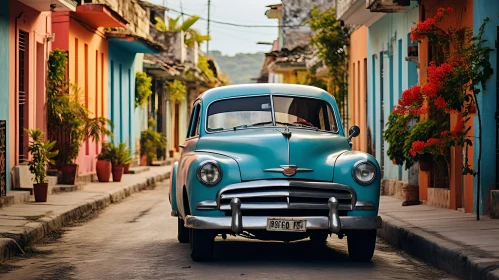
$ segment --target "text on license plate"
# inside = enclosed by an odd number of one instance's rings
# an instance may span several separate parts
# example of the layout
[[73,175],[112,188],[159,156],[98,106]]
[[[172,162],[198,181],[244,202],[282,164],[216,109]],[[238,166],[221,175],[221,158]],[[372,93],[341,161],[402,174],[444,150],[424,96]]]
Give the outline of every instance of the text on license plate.
[[267,230],[270,231],[279,231],[300,232],[305,232],[306,230],[306,220],[295,219],[287,218],[289,219],[283,218],[268,218],[267,221]]

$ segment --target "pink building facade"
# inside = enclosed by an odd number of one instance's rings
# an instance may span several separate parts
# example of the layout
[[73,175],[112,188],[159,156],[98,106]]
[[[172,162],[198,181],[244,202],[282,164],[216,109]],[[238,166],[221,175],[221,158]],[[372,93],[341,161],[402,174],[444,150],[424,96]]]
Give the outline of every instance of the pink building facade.
[[46,81],[48,56],[51,49],[52,34],[51,21],[51,10],[68,10],[73,9],[72,2],[65,0],[47,1],[21,0],[7,0],[9,8],[8,19],[8,32],[9,36],[8,51],[9,58],[8,63],[9,74],[8,79],[8,128],[7,136],[10,150],[7,161],[10,169],[21,164],[28,159],[27,147],[29,140],[27,135],[24,131],[25,128],[32,129],[39,128],[46,132]]

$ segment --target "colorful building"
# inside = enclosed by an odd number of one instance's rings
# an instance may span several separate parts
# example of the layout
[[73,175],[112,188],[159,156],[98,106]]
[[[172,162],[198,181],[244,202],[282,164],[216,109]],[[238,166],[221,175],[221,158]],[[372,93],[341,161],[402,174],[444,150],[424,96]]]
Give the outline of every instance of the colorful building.
[[[67,50],[69,57],[69,80],[78,86],[84,97],[85,106],[89,109],[91,116],[109,118],[110,103],[109,86],[110,81],[108,77],[110,69],[108,53],[108,42],[106,38],[104,28],[111,28],[126,27],[127,21],[108,5],[100,4],[85,4],[77,7],[75,12],[55,12],[52,16],[52,28],[55,35],[55,40],[52,44],[52,49],[58,49]],[[95,172],[96,155],[100,152],[100,144],[87,140],[82,145],[79,156],[76,162],[79,166],[79,173]],[[127,89],[131,85],[124,85]]]
[[[425,203],[452,209],[462,209],[467,212],[476,212],[477,204],[477,177],[460,174],[465,153],[473,160],[471,167],[477,166],[478,156],[478,145],[476,140],[472,150],[464,151],[459,147],[451,147],[449,159],[449,171],[435,168],[428,172],[420,171],[415,167],[408,170],[391,162],[386,154],[388,146],[382,135],[389,116],[401,95],[402,91],[414,85],[427,83],[427,66],[434,58],[434,47],[424,40],[420,44],[410,41],[410,31],[416,22],[434,16],[440,7],[451,7],[455,12],[438,24],[443,29],[450,27],[463,31],[466,27],[473,28],[475,35],[486,16],[491,19],[486,28],[484,38],[493,50],[498,37],[498,23],[497,12],[499,3],[477,0],[454,1],[450,0],[436,1],[432,0],[385,2],[378,0],[336,0],[337,16],[347,24],[362,25],[367,28],[367,82],[362,78],[362,54],[363,36],[358,28],[351,34],[350,61],[350,85],[349,89],[352,119],[356,122],[362,122],[363,116],[367,111],[367,151],[374,154],[383,168],[384,183],[383,190],[386,194],[402,196],[402,185],[419,185],[419,199]],[[481,186],[479,204],[480,214],[487,213],[490,199],[490,191],[498,188],[499,184],[496,168],[499,158],[497,145],[482,145],[482,155]],[[482,139],[496,143],[498,127],[495,115],[498,103],[497,96],[497,74],[487,82],[487,91],[479,96],[478,100],[482,114]],[[367,108],[364,112],[362,93],[363,83],[367,83]],[[475,115],[474,124],[468,136],[473,137],[478,136],[478,123]],[[490,60],[497,73],[497,54],[492,50]],[[452,127],[458,119],[458,115],[451,115],[448,121]],[[364,144],[358,144],[364,149]]]
[[297,84],[302,84],[306,83],[309,67],[308,62],[314,59],[316,55],[315,50],[310,43],[310,39],[313,34],[307,22],[310,18],[310,9],[313,7],[323,10],[330,8],[333,4],[331,0],[311,0],[297,1],[283,0],[281,4],[269,5],[265,15],[270,19],[277,19],[278,23],[278,39],[274,43],[271,52],[266,55],[272,58],[263,66],[269,69],[264,71],[270,82]]
[[350,124],[359,126],[361,133],[359,136],[352,139],[353,149],[373,153],[368,147],[368,138],[371,132],[369,130],[367,124],[367,64],[367,57],[368,53],[367,48],[367,27],[361,25],[352,32],[350,36],[350,41],[351,43],[348,50],[350,63],[348,78],[349,76],[348,100],[350,116]]
[[[419,172],[419,182],[420,200],[424,201],[429,204],[454,209],[462,208],[467,212],[474,212],[473,204],[474,190],[473,176],[469,175],[462,176],[463,151],[462,147],[452,147],[450,151],[450,162],[449,171],[435,168],[428,172]],[[441,28],[446,29],[451,27],[457,30],[463,30],[467,27],[473,28],[473,0],[459,1],[444,0],[442,1],[426,1],[422,0],[419,6],[419,16],[418,20],[424,20],[435,15],[439,7],[452,7],[456,12],[452,13],[437,25]],[[430,46],[429,42],[424,39],[419,45],[420,84],[425,84],[427,80],[427,68],[430,62],[434,60],[435,53],[430,50],[435,46]],[[453,114],[448,121],[453,128],[458,119],[457,114]],[[467,150],[469,158],[474,159],[473,150]],[[472,132],[469,136],[473,136]]]
[[[497,52],[499,39],[499,18],[497,12],[499,9],[499,1],[473,0],[473,28],[475,35],[486,17],[490,18],[490,22],[485,26],[484,39],[487,40],[486,44],[493,50],[490,54],[490,60],[491,64],[494,69],[494,74],[487,83],[487,90],[478,97],[478,103],[480,107],[482,116],[482,139],[489,139],[482,146],[482,171],[480,175],[481,179],[480,202],[480,213],[488,213],[488,210],[491,190],[499,190],[499,172],[497,168],[499,165],[499,144],[497,140],[499,137],[499,121],[496,113],[499,107],[499,99],[497,95],[499,91],[499,56]],[[474,134],[478,136],[478,121],[475,117],[474,130]],[[475,177],[473,193],[476,195],[477,178]],[[478,156],[478,145],[474,145],[474,154]],[[477,167],[477,156],[473,165]],[[487,143],[495,143],[495,145],[485,144]],[[472,199],[476,202],[476,196]],[[475,203],[472,208],[476,209]]]
[[8,68],[9,72],[8,81],[9,95],[8,99],[9,109],[1,112],[8,112],[8,138],[9,147],[8,162],[9,169],[14,167],[13,173],[15,179],[13,183],[14,187],[30,187],[32,183],[27,176],[22,175],[28,170],[20,164],[28,159],[28,137],[24,130],[26,128],[33,129],[38,128],[46,132],[46,108],[45,110],[47,63],[48,57],[54,36],[51,26],[51,11],[71,11],[75,9],[75,5],[72,1],[62,0],[53,1],[49,0],[43,1],[23,0],[19,1],[13,0],[8,0],[9,14],[8,19],[9,23],[8,36],[9,44],[8,48],[2,48],[2,52],[8,51]]
[[[113,131],[115,143],[126,143],[133,155],[140,147],[140,132],[145,129],[143,119],[143,108],[139,108],[135,108],[135,79],[137,71],[142,71],[143,67],[143,54],[153,54],[158,53],[163,50],[162,46],[152,41],[149,37],[149,32],[150,22],[146,12],[139,3],[132,1],[122,1],[117,3],[116,10],[129,22],[127,28],[118,28],[113,31],[106,32],[106,37],[108,41],[109,91],[109,118],[114,124]],[[139,131],[139,137],[135,130]],[[134,119],[137,115],[138,120]],[[136,115],[136,109],[139,111]]]
[[[11,164],[8,132],[10,128],[9,113],[9,67],[1,67],[0,70],[0,196],[5,195],[7,189],[10,189],[10,168]],[[10,2],[8,1],[0,6],[0,65],[9,65],[9,8]]]
[[383,136],[389,116],[401,95],[402,91],[418,83],[419,79],[416,61],[408,55],[408,48],[413,45],[409,38],[410,28],[418,21],[419,13],[416,1],[409,6],[397,5],[386,7],[381,4],[379,10],[372,12],[367,6],[377,1],[350,0],[336,0],[337,18],[343,22],[357,27],[350,36],[349,54],[350,58],[349,73],[349,92],[350,114],[353,124],[359,125],[362,134],[354,140],[354,147],[372,154],[376,157],[381,166],[384,179],[383,184],[383,194],[395,194],[402,197],[402,187],[409,184],[418,185],[418,177],[417,168],[406,169],[393,163],[387,156],[388,145]]

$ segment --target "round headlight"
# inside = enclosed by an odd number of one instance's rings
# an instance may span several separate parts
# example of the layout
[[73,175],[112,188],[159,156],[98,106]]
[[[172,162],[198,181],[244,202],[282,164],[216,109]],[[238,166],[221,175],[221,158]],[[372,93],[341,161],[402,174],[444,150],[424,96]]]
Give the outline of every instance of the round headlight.
[[201,163],[198,168],[197,171],[197,177],[199,181],[206,185],[211,186],[215,185],[221,180],[222,174],[221,170],[217,162],[213,161],[209,160],[211,161],[206,161]]
[[353,173],[353,177],[356,182],[363,185],[368,185],[372,183],[375,180],[376,176],[376,168],[372,163],[368,162],[359,162],[354,166]]

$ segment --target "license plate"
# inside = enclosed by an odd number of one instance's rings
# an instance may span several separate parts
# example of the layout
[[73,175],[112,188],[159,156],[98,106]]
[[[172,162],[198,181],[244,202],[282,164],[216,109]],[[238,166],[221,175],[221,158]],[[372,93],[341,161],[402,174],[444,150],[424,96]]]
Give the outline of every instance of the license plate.
[[270,231],[275,231],[296,232],[305,232],[306,230],[306,220],[301,219],[287,218],[268,218],[267,221],[267,230]]

